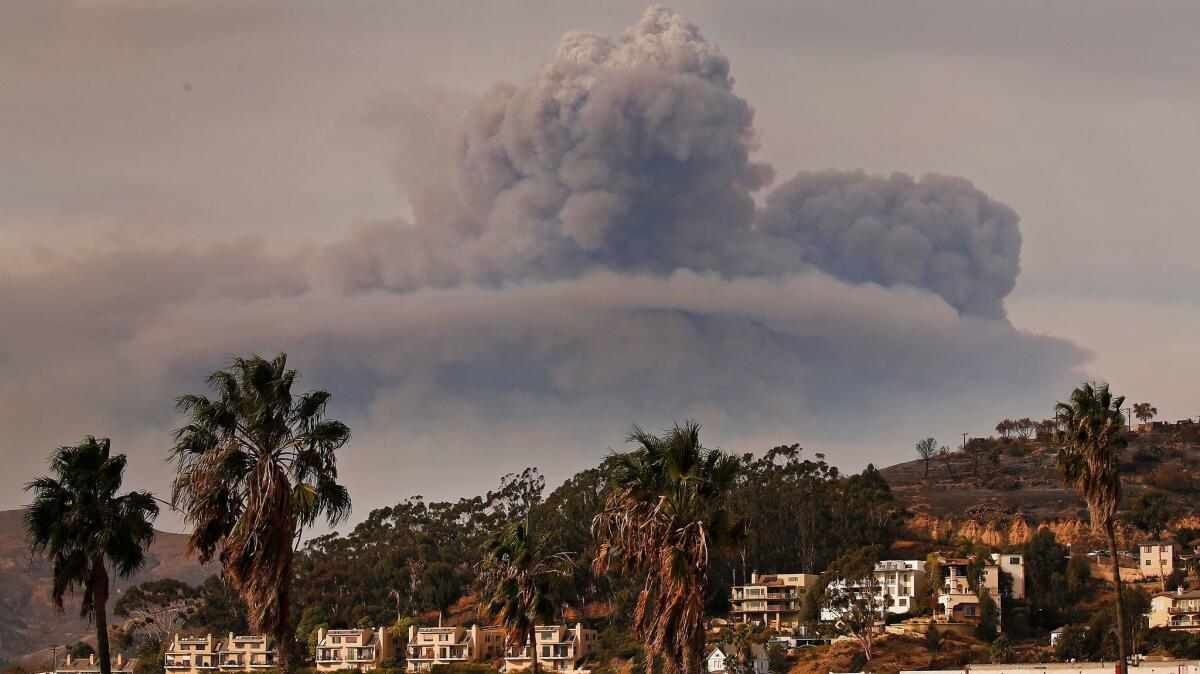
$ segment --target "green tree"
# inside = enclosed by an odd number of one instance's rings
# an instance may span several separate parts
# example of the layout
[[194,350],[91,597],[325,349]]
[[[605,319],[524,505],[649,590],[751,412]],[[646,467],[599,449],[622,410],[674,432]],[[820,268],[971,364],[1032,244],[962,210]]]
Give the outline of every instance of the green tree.
[[936,455],[938,447],[937,442],[935,438],[930,437],[918,441],[915,446],[916,451],[919,457],[923,462],[924,478],[928,478],[930,464]]
[[1002,634],[994,638],[991,644],[989,653],[991,663],[996,664],[1008,664],[1015,661],[1015,655],[1010,641],[1006,635]]
[[1128,513],[1129,522],[1139,529],[1151,535],[1156,541],[1160,539],[1164,530],[1174,515],[1174,508],[1169,495],[1165,492],[1157,490],[1147,490],[1134,499]]
[[930,623],[925,634],[925,645],[928,650],[935,653],[940,650],[941,640],[942,640],[940,631],[937,628],[935,624]]
[[1121,498],[1120,455],[1126,444],[1123,432],[1124,421],[1120,411],[1125,397],[1112,395],[1108,386],[1086,382],[1072,392],[1069,402],[1056,404],[1056,418],[1060,430],[1056,438],[1062,446],[1058,455],[1058,467],[1066,482],[1079,490],[1088,508],[1093,526],[1103,531],[1108,541],[1113,567],[1113,581],[1118,604],[1117,617],[1117,643],[1121,674],[1127,671],[1127,650],[1128,631],[1120,605],[1123,601],[1115,528],[1117,512]]
[[1029,605],[1031,625],[1039,630],[1058,626],[1061,609],[1066,605],[1067,598],[1062,590],[1067,581],[1068,549],[1058,542],[1053,532],[1041,526],[1022,547],[1025,566],[1026,597]]
[[77,641],[72,644],[66,646],[64,650],[66,654],[77,660],[87,658],[95,654],[95,649],[88,643],[81,641]]
[[1088,659],[1088,633],[1083,625],[1071,624],[1064,627],[1055,644],[1055,655],[1058,660],[1064,662],[1084,660]]
[[1157,408],[1146,402],[1136,403],[1133,406],[1133,412],[1134,416],[1144,423],[1148,423],[1156,416],[1158,412]]
[[829,572],[837,579],[825,588],[825,604],[836,617],[834,621],[837,630],[857,640],[867,661],[872,659],[874,639],[878,624],[883,620],[889,598],[881,593],[881,585],[874,572],[875,565],[882,557],[884,550],[881,546],[870,546],[846,554],[835,561]]
[[738,476],[739,462],[721,451],[707,449],[700,443],[698,423],[688,421],[657,437],[634,426],[628,439],[640,446],[636,451],[612,454],[606,461],[612,471],[614,491],[593,523],[593,532],[601,546],[593,564],[597,573],[615,573],[639,577],[643,585],[633,617],[633,633],[644,642],[648,661],[662,659],[667,673],[700,674],[705,654],[704,613],[710,554],[733,546],[744,528],[729,511],[729,501]]
[[504,627],[508,646],[519,650],[528,644],[533,673],[538,671],[538,651],[535,633],[537,626],[551,622],[558,608],[566,586],[573,576],[571,560],[567,554],[551,549],[549,535],[532,532],[529,519],[507,525],[489,540],[480,575],[485,613]]
[[768,648],[767,652],[769,669],[772,673],[781,674],[787,670],[786,655],[785,649],[777,643],[773,643]]
[[51,476],[43,476],[28,483],[26,490],[34,493],[33,502],[24,509],[24,523],[32,554],[45,556],[53,565],[53,582],[51,597],[55,609],[61,614],[65,595],[82,589],[80,615],[94,621],[97,639],[100,673],[111,673],[107,613],[111,573],[120,578],[129,578],[146,563],[145,550],[154,540],[153,522],[158,513],[158,507],[151,493],[139,491],[118,495],[127,461],[124,454],[111,455],[109,440],[88,436],[78,445],[58,449],[49,461]]
[[188,547],[206,563],[219,555],[226,574],[244,599],[253,630],[272,635],[278,644],[280,672],[290,674],[298,663],[290,598],[293,555],[304,530],[323,516],[331,527],[343,520],[350,511],[350,494],[337,481],[335,452],[347,443],[351,432],[342,422],[324,418],[330,393],[319,390],[297,395],[291,391],[299,375],[286,367],[286,355],[280,354],[270,361],[257,356],[234,359],[230,367],[210,374],[208,384],[215,396],[187,395],[178,398],[177,408],[187,416],[187,423],[176,431],[172,455],[178,465],[173,501],[193,528]]
[[155,638],[164,638],[178,627],[189,604],[198,594],[196,589],[185,583],[171,578],[164,578],[145,582],[126,589],[114,604],[114,615],[131,620],[133,628],[141,629]]
[[975,629],[975,634],[981,641],[990,642],[996,638],[1000,627],[1000,621],[999,608],[997,603],[985,589],[979,593],[979,619]]
[[167,646],[159,637],[151,637],[139,644],[136,651],[138,660],[134,670],[134,674],[163,674],[165,670],[165,653]]
[[1073,554],[1068,562],[1066,578],[1067,597],[1071,602],[1086,598],[1090,593],[1092,588],[1092,582],[1090,564],[1086,556],[1082,554]]

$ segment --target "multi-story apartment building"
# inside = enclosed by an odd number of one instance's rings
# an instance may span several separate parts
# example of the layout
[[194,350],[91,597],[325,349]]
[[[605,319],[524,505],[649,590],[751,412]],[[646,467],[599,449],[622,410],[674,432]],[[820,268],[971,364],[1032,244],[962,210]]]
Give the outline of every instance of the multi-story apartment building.
[[[100,666],[94,653],[86,658],[74,658],[68,654],[64,659],[59,661],[52,671],[43,674],[99,674]],[[126,662],[121,654],[117,654],[111,661],[111,674],[132,674],[138,663],[137,657]]]
[[1147,616],[1149,628],[1167,627],[1173,630],[1188,631],[1200,631],[1200,590],[1185,591],[1178,589],[1170,592],[1161,592],[1152,596],[1150,610]]
[[926,581],[924,560],[887,560],[876,563],[874,571],[875,578],[880,583],[880,595],[887,598],[885,605],[888,612],[896,614],[903,614],[917,609],[918,598],[923,594]]
[[[917,608],[918,599],[925,587],[925,562],[918,560],[887,560],[876,563],[873,573],[876,585],[876,604],[882,620],[887,613],[902,614],[907,613]],[[849,589],[852,594],[860,595],[868,591],[868,581],[862,580],[837,580],[830,583],[829,588],[837,590]],[[828,606],[821,609],[820,617],[823,622],[836,622],[840,617],[839,612]]]
[[317,638],[315,662],[317,671],[328,672],[351,669],[366,671],[379,667],[383,662],[396,656],[399,637],[386,628],[370,629],[341,629],[329,630],[319,628]]
[[274,642],[265,636],[236,636],[230,633],[223,639],[219,639],[210,634],[203,637],[188,637],[176,634],[165,654],[164,669],[169,674],[201,674],[218,671],[235,672],[248,672],[269,669],[277,666]]
[[748,584],[734,586],[731,590],[731,612],[734,621],[772,627],[779,630],[796,629],[800,623],[800,613],[804,596],[817,582],[818,576],[814,574],[760,574],[753,572]]
[[482,627],[477,625],[469,628],[459,627],[409,627],[406,657],[409,671],[426,671],[436,664],[485,662],[502,657],[505,653],[505,632],[500,626]]
[[[538,668],[562,672],[576,672],[596,650],[598,635],[595,630],[586,629],[579,623],[573,628],[557,625],[537,626],[534,633],[534,646],[537,650]],[[531,666],[530,644],[526,643],[523,648],[508,648],[505,657],[505,672],[519,671]]]
[[[977,592],[970,587],[967,571],[972,559],[940,559],[941,579],[938,601],[947,619],[953,622],[976,622],[979,617],[979,597]],[[1000,583],[1001,573],[1007,574],[1012,580],[1011,598],[1019,600],[1025,597],[1025,578],[1022,554],[993,554],[983,560],[978,589],[984,590],[1000,605]]]
[[1146,579],[1165,579],[1175,570],[1176,566],[1175,562],[1178,549],[1174,544],[1160,541],[1146,541],[1139,546],[1139,569],[1142,577]]

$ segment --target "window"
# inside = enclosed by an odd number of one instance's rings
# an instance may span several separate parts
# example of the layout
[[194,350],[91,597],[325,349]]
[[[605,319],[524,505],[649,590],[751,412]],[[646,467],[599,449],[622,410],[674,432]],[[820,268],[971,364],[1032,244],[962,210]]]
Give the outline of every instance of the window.
[[1010,557],[1010,564],[1013,565],[1020,565],[1021,563],[1021,558],[1019,557]]
[[1152,564],[1152,560],[1148,559],[1145,560],[1145,565],[1147,566],[1151,566]]

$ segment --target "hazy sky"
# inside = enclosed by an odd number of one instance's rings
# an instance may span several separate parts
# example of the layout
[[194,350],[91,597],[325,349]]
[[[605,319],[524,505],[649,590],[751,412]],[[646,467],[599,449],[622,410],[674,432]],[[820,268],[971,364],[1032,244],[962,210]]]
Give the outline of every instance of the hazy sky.
[[130,484],[165,492],[171,471],[164,460],[174,395],[199,390],[205,374],[234,353],[288,351],[309,384],[335,393],[334,411],[356,431],[340,465],[360,516],[413,493],[449,498],[491,486],[504,473],[539,464],[554,481],[596,461],[634,421],[654,428],[688,415],[699,418],[710,441],[742,452],[795,441],[848,469],[909,458],[915,440],[930,434],[951,445],[964,432],[983,434],[1003,416],[1043,417],[1081,376],[1106,379],[1132,400],[1150,400],[1169,420],[1200,414],[1200,362],[1191,346],[1200,329],[1195,159],[1200,153],[1200,45],[1194,38],[1200,7],[1189,3],[1009,2],[675,2],[679,16],[632,2],[143,3],[91,1],[7,3],[0,9],[0,402],[1,508],[23,504],[19,486],[42,470],[49,451],[86,433],[107,436],[131,455]]

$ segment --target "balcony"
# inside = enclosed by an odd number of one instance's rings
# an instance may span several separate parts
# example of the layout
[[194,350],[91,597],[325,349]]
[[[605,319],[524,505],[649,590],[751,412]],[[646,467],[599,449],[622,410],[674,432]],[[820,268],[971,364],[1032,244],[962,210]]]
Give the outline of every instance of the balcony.
[[1168,613],[1173,614],[1200,614],[1200,607],[1192,606],[1172,606],[1168,608]]

